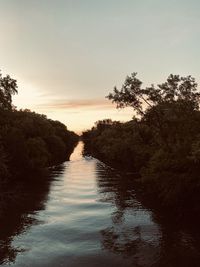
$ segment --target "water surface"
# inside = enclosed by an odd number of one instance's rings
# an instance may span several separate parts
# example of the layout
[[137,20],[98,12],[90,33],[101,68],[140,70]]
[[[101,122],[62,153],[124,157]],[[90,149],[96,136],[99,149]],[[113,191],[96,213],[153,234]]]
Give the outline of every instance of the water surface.
[[[199,234],[184,229],[179,226],[162,222],[155,213],[148,209],[138,200],[132,181],[128,182],[122,174],[91,157],[82,157],[83,144],[80,142],[71,156],[70,161],[53,169],[47,183],[42,181],[37,176],[34,185],[30,183],[17,189],[17,194],[4,195],[5,201],[0,202],[1,211],[0,224],[1,229],[0,236],[0,266],[31,267],[47,266],[52,267],[62,266],[73,267],[89,266],[93,267],[126,266],[136,267],[155,266],[200,266],[199,243]],[[13,195],[16,197],[13,203]]]

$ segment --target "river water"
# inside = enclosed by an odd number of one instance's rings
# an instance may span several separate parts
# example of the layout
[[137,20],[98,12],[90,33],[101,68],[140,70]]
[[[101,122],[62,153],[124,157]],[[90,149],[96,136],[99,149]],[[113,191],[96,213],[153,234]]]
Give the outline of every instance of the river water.
[[170,222],[164,224],[160,218],[152,211],[144,206],[138,199],[133,185],[123,178],[123,174],[111,168],[94,158],[82,156],[83,143],[79,142],[69,161],[53,169],[48,183],[41,183],[37,178],[34,186],[30,183],[17,189],[21,195],[13,202],[13,194],[10,201],[7,195],[1,205],[0,230],[0,262],[0,266],[31,267],[55,267],[59,266],[76,267],[86,266],[90,267],[129,266],[133,267],[158,266],[174,267],[185,266],[200,266],[199,235],[176,224]]

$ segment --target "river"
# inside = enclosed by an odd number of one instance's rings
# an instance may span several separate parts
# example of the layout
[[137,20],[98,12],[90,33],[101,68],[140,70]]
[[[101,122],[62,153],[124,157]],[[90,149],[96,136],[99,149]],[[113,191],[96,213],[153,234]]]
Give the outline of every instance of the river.
[[7,202],[1,205],[2,211],[0,225],[1,229],[0,240],[0,266],[29,267],[55,267],[59,266],[74,267],[101,267],[118,266],[129,267],[164,266],[168,267],[185,266],[200,266],[199,233],[198,235],[176,224],[163,222],[154,212],[144,206],[138,199],[133,185],[123,178],[123,174],[107,166],[95,158],[82,156],[83,143],[79,142],[69,161],[53,169],[48,183],[37,182],[34,186],[29,183],[17,191],[22,193],[20,198],[16,198],[15,202],[9,201],[9,197],[5,198]]

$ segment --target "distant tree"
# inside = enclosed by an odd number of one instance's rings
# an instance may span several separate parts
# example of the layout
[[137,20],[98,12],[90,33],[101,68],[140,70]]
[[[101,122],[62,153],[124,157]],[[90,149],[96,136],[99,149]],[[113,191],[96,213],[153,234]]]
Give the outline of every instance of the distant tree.
[[13,95],[18,93],[17,88],[18,88],[16,80],[11,78],[9,75],[6,75],[4,78],[0,72],[0,108],[7,110],[11,110],[13,108],[12,103],[12,95]]
[[113,125],[117,123],[118,122],[113,121],[110,119],[103,119],[105,120],[100,120],[96,122],[95,123],[96,128],[100,131],[105,129],[108,128],[108,127]]

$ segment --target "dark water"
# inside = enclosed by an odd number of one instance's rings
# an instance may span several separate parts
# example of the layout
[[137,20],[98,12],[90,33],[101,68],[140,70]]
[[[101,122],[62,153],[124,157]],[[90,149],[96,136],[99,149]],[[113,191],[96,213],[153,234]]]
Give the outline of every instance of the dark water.
[[200,241],[198,229],[185,229],[181,224],[173,223],[173,219],[168,222],[159,217],[159,215],[144,207],[137,198],[132,182],[123,182],[123,175],[113,170],[94,158],[81,157],[83,143],[79,143],[71,157],[70,161],[53,170],[48,182],[37,182],[40,177],[36,177],[36,184],[29,183],[14,187],[13,192],[2,190],[0,205],[1,209],[0,218],[0,266],[31,267],[43,266],[54,267],[60,266],[75,267],[87,266],[91,267],[128,266],[142,267],[147,266],[200,266]]

